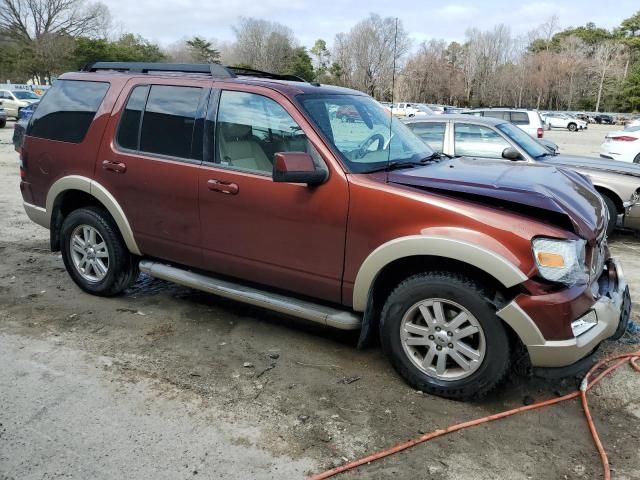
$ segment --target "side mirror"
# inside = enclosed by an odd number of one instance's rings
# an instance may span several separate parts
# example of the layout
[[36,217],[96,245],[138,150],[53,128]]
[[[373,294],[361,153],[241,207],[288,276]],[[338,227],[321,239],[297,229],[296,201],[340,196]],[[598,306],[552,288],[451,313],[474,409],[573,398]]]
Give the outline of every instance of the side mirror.
[[309,185],[318,185],[324,183],[328,176],[328,172],[317,168],[311,156],[304,152],[279,152],[274,155],[273,174],[273,182],[296,183],[303,183]]
[[522,156],[520,154],[515,148],[511,147],[508,147],[503,150],[502,155],[503,158],[506,159],[513,161],[522,160]]

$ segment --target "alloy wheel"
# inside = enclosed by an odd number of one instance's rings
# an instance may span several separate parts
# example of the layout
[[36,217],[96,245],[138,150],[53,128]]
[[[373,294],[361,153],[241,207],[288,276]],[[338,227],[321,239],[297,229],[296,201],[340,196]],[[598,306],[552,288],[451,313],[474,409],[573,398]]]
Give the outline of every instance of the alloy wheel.
[[429,376],[446,381],[460,380],[473,374],[481,365],[486,353],[486,342],[481,323],[465,308],[454,301],[438,298],[433,298],[420,301],[409,308],[403,317],[400,326],[401,344],[407,356],[416,367]]
[[73,264],[79,274],[86,280],[90,282],[99,282],[107,275],[109,268],[109,252],[106,243],[97,229],[89,225],[79,225],[73,231],[70,238],[70,251]]

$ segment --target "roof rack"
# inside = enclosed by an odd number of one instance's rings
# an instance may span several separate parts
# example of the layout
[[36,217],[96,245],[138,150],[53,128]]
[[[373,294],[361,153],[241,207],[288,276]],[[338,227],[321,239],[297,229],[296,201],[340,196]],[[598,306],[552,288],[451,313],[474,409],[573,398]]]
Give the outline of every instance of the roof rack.
[[253,69],[249,68],[239,67],[235,67],[231,66],[226,68],[237,76],[246,76],[263,78],[279,80],[284,80],[300,82],[306,82],[306,80],[300,77],[295,75],[285,74],[277,74]]
[[219,64],[194,64],[172,63],[130,62],[94,62],[84,66],[80,71],[94,72],[104,70],[111,70],[123,72],[141,73],[158,72],[171,72],[203,74],[222,79],[231,78],[238,76],[248,76],[268,79],[283,80],[301,82],[307,82],[303,78],[293,75],[272,73],[249,68],[226,66]]

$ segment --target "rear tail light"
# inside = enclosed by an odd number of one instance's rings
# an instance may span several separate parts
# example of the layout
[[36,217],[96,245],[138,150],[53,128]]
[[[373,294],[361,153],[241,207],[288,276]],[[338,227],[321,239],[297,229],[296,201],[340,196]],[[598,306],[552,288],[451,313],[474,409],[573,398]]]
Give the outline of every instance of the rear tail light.
[[610,137],[609,138],[614,141],[634,141],[638,139],[635,137],[623,135],[622,136],[618,136]]
[[544,131],[543,128],[537,128],[537,138],[543,138]]

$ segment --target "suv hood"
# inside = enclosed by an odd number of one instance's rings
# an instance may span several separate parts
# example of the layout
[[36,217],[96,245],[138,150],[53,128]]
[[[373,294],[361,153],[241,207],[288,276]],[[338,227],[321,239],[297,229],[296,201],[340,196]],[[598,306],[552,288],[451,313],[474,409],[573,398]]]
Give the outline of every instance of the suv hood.
[[605,224],[604,204],[588,179],[573,171],[549,166],[524,163],[475,159],[460,157],[411,169],[391,171],[388,177],[389,182],[415,187],[445,192],[457,192],[492,205],[507,206],[510,210],[527,214],[537,211],[539,218],[545,218],[544,211],[567,217],[575,232],[590,243],[600,236]]
[[549,156],[536,160],[547,165],[559,166],[573,168],[582,171],[599,171],[622,174],[631,176],[640,177],[640,164],[628,163],[616,160],[611,160],[603,158],[574,156],[561,155]]

